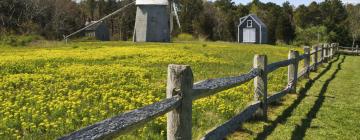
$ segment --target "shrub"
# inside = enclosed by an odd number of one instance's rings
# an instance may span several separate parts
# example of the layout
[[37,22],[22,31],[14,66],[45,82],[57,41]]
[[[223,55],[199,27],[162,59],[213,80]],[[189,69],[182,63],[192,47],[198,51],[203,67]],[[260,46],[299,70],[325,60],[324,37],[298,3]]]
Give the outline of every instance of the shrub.
[[304,28],[306,29],[298,28],[296,30],[296,38],[294,43],[293,44],[298,46],[301,45],[311,45],[323,42],[327,42],[329,39],[334,33],[327,33],[327,28],[324,26],[312,26],[314,27]]
[[84,36],[82,37],[81,37],[74,39],[70,39],[70,40],[78,42],[88,42],[97,41],[96,37]]
[[178,37],[173,38],[173,41],[196,41],[196,39],[190,34],[184,33],[182,33],[177,36]]
[[35,35],[23,35],[19,36],[15,35],[2,35],[0,39],[1,44],[4,45],[8,45],[13,47],[22,46],[26,46],[30,43],[34,41],[42,39],[40,38],[42,37]]

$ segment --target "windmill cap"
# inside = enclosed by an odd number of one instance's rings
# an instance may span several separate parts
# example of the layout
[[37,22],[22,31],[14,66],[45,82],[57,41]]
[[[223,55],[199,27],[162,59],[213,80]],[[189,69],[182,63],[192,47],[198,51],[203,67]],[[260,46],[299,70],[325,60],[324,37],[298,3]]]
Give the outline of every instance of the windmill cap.
[[136,5],[168,5],[168,0],[136,0]]

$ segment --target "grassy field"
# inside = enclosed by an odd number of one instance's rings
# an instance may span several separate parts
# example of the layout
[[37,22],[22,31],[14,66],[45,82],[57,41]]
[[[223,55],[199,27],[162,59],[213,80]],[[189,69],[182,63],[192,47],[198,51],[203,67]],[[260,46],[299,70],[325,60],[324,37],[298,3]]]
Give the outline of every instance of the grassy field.
[[[165,98],[165,92],[167,68],[168,64],[186,64],[192,67],[196,81],[205,79],[239,75],[251,70],[254,54],[267,54],[270,62],[286,59],[290,47],[265,45],[243,45],[231,43],[213,42],[188,42],[163,44],[155,43],[109,42],[75,42],[67,44],[59,42],[48,42],[44,41],[31,44],[25,47],[0,46],[0,139],[53,139],[93,123],[115,115],[147,105]],[[223,122],[231,117],[252,101],[253,97],[253,84],[250,82],[246,84],[211,97],[200,100],[194,103],[193,112],[193,138],[198,139],[208,130]],[[118,139],[165,139],[166,134],[165,125],[166,117],[161,117],[136,131]],[[269,91],[278,91],[286,85],[286,69],[281,69],[269,75]]]
[[328,65],[324,65],[318,72],[311,75],[312,80],[307,82],[303,80],[299,89],[298,94],[293,94],[287,95],[281,103],[273,106],[270,112],[269,121],[265,122],[254,121],[245,124],[242,129],[230,136],[229,139],[301,139],[307,139],[311,140],[316,139],[360,139],[360,102],[357,101],[360,99],[360,86],[359,82],[360,76],[360,57],[354,56],[340,56],[340,57]]

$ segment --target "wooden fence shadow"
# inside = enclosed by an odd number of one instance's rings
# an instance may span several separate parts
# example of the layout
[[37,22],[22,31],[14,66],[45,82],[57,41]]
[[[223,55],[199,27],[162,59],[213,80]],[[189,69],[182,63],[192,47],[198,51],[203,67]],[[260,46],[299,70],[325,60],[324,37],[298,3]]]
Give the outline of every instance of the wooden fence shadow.
[[[269,125],[265,126],[263,132],[259,133],[255,139],[257,140],[261,140],[265,139],[274,131],[278,124],[285,123],[292,113],[302,101],[306,96],[306,94],[310,89],[316,80],[320,79],[324,74],[330,70],[333,64],[339,60],[339,55],[337,55],[337,58],[333,61],[329,62],[329,63],[322,72],[318,74],[315,78],[311,79],[306,83],[304,87],[300,89],[299,94],[299,95],[295,101],[288,107],[284,110],[280,116],[278,116],[276,120],[272,121],[273,122]],[[344,61],[345,57],[345,55],[343,59]]]
[[300,139],[300,140],[303,139],[307,130],[311,125],[312,120],[315,118],[322,105],[325,100],[325,96],[324,95],[326,92],[331,81],[335,79],[337,74],[341,69],[342,71],[342,67],[341,67],[345,60],[346,56],[343,56],[342,60],[338,65],[336,70],[331,76],[329,79],[327,79],[322,87],[319,95],[314,105],[308,113],[307,112],[306,118],[302,119],[300,125],[297,125],[292,133],[292,135],[291,139],[295,140]]

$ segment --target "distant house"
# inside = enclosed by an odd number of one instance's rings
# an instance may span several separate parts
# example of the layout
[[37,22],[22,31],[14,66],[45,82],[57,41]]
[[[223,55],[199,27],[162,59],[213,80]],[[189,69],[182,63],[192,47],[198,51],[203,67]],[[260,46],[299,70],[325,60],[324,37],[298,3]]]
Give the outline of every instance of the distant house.
[[[104,41],[108,41],[110,40],[110,36],[109,31],[105,23],[104,22],[100,22],[96,24],[95,24],[92,26],[86,29],[85,29],[84,33],[85,31],[85,36],[88,37],[94,37],[99,40]],[[95,22],[96,21],[92,21],[90,22],[86,22],[85,26],[89,25]]]
[[251,14],[244,17],[240,18],[240,22],[238,26],[238,42],[241,43],[249,43],[260,44],[264,44],[268,43],[268,31],[267,27],[256,15],[252,14]]

